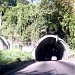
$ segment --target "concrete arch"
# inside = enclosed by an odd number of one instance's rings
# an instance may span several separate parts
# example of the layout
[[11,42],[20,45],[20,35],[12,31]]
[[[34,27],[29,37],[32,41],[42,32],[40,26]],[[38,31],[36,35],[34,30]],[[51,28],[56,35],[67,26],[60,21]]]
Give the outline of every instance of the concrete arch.
[[0,49],[9,49],[10,47],[10,45],[6,38],[5,38],[2,36],[0,36]]
[[62,58],[66,58],[64,59],[68,58],[68,57],[70,53],[70,49],[66,42],[62,39],[60,38],[56,35],[47,35],[41,38],[36,42],[34,50],[33,49],[32,54],[35,60],[38,61],[42,61],[51,60],[52,55],[53,56],[56,56],[57,58],[57,60],[61,60]]

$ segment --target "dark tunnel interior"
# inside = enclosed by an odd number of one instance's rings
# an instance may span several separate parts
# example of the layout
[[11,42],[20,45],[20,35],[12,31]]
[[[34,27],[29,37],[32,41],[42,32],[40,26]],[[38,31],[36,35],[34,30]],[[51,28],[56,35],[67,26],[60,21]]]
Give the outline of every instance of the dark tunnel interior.
[[65,50],[63,45],[60,40],[57,40],[56,42],[56,38],[52,37],[48,37],[46,38],[40,42],[35,51],[35,55],[36,61],[51,61],[52,56],[56,56],[57,58],[57,60],[61,60],[63,56],[64,52],[64,50]]

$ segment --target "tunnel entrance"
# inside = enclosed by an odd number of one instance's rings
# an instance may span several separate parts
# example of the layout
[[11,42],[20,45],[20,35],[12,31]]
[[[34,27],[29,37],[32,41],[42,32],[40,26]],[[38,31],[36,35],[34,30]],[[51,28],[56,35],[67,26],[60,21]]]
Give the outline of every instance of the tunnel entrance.
[[61,60],[64,54],[65,49],[66,49],[62,42],[61,43],[61,39],[54,35],[47,35],[43,37],[39,40],[37,45],[35,49],[35,57],[36,61],[51,61],[53,56],[54,56],[58,59],[56,60]]

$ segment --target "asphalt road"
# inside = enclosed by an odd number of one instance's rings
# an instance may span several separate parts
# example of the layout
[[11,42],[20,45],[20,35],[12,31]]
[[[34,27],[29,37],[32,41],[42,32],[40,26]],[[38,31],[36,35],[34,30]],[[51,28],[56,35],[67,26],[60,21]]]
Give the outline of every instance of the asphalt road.
[[27,67],[20,70],[14,73],[10,74],[11,75],[75,75],[75,65],[74,61],[73,63],[69,61],[65,61],[61,60],[62,61],[48,61],[36,62],[28,66]]

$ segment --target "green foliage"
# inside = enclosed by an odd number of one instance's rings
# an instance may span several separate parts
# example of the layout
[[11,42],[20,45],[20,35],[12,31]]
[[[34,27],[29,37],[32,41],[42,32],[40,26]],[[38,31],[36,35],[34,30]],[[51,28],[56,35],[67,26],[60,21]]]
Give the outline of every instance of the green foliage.
[[[41,11],[43,14],[43,16],[45,20],[44,19],[45,24],[43,25],[45,25],[47,29],[47,33],[53,32],[54,29],[57,34],[55,34],[62,38],[64,37],[64,32],[62,30],[62,25],[61,24],[62,16],[60,12],[62,11],[60,10],[59,9],[54,1],[47,0],[46,2],[46,0],[42,0],[42,2],[40,6]],[[60,19],[58,18],[61,18],[61,21]]]
[[[66,2],[67,5],[68,3],[68,6],[65,6],[65,0],[64,1],[58,0],[58,3],[56,4],[60,4],[56,6],[59,8],[59,13],[60,13],[62,17],[61,26],[62,24],[62,29],[64,32],[64,28],[66,25],[66,29],[67,31],[63,33],[65,33],[64,38],[66,42],[70,45],[70,48],[74,50],[75,46],[74,47],[75,42],[74,44],[75,38],[75,28],[74,30],[75,26],[75,15],[72,11],[72,5],[70,1],[68,0]],[[61,2],[60,3],[60,1],[61,1]],[[62,4],[61,5],[61,3],[62,3]]]
[[7,6],[5,5],[11,6],[15,6],[16,4],[16,0],[0,0],[0,4],[3,5],[4,5]]
[[[61,1],[63,0],[41,0],[43,1],[39,4],[35,4],[37,5],[30,4],[26,5],[27,4],[23,4],[22,5],[23,1],[27,1],[25,0],[17,0],[17,6],[13,7],[10,7],[7,5],[2,6],[1,9],[2,10],[4,14],[2,20],[3,18],[2,25],[2,35],[7,36],[8,36],[8,38],[11,36],[15,38],[16,36],[14,35],[19,35],[17,36],[21,37],[22,41],[26,41],[31,40],[32,42],[37,40],[39,37],[42,30],[44,29],[47,33],[48,35],[51,32],[55,32],[57,36],[58,35],[61,38],[65,40],[70,46],[72,48],[74,48],[75,34],[75,15],[72,11],[71,8],[72,10],[72,6],[70,4],[72,3],[68,0],[67,0],[67,4],[69,5],[66,6],[65,0]],[[66,27],[66,32],[64,28],[64,27]]]
[[[2,26],[2,34],[6,36],[9,35],[13,35],[15,31],[14,30],[17,23],[17,17],[16,13],[17,13],[15,8],[13,6],[13,9],[10,8],[6,10],[6,11],[2,19],[3,19]],[[12,15],[11,16],[11,14],[12,14]]]
[[71,53],[70,58],[74,59],[75,57],[75,48]]
[[26,0],[17,0],[17,5],[19,3],[24,4],[28,4],[30,3]]
[[31,59],[31,53],[25,53],[20,50],[14,49],[10,50],[1,50],[0,53],[0,65],[5,65],[19,60],[17,60],[18,58],[22,61],[23,61]]

